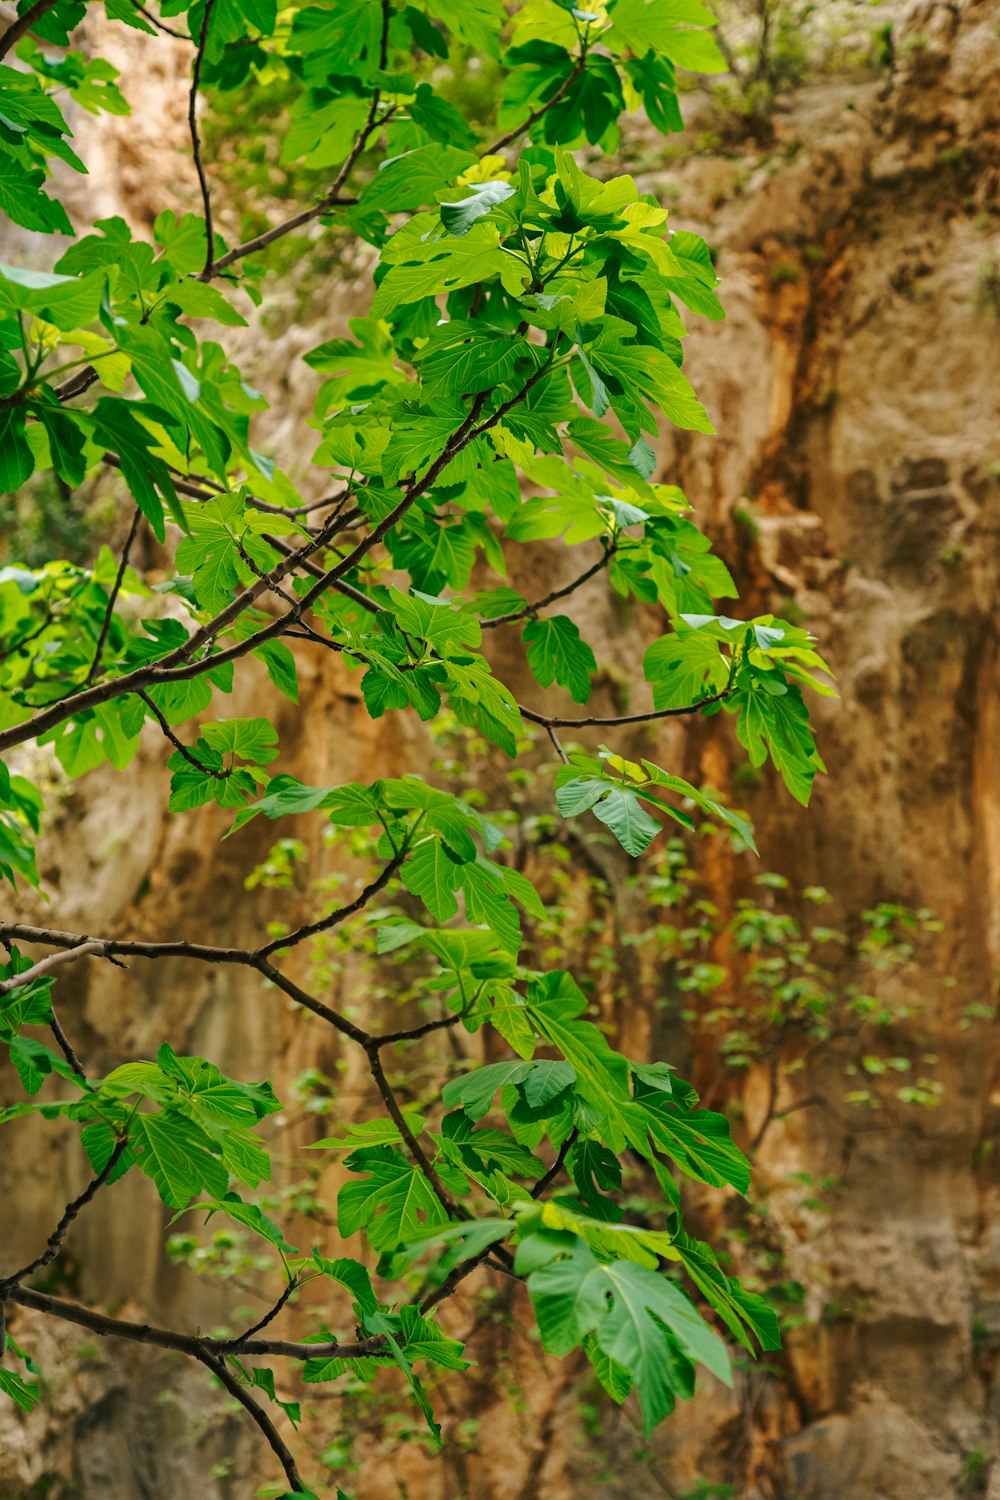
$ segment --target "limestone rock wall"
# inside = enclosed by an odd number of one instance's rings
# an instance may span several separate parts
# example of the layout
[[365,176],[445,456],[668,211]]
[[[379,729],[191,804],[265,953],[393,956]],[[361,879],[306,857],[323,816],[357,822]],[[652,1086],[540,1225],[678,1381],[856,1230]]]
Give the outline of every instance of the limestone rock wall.
[[[462,1333],[479,1320],[469,1393],[445,1420],[453,1439],[441,1457],[371,1441],[353,1486],[365,1499],[458,1500],[599,1500],[649,1492],[687,1496],[704,1480],[743,1500],[942,1500],[977,1493],[1000,1498],[1000,1028],[958,1026],[965,1005],[995,1003],[1000,960],[1000,703],[998,626],[1000,543],[1000,9],[995,0],[920,1],[898,11],[892,68],[880,76],[823,77],[780,103],[770,147],[637,166],[645,186],[675,196],[674,222],[701,229],[717,253],[728,316],[725,324],[693,324],[687,365],[721,435],[681,435],[662,453],[662,476],[682,485],[734,567],[750,608],[800,611],[835,666],[842,695],[817,709],[829,774],[805,813],[769,778],[739,792],[755,820],[765,860],[797,881],[827,885],[841,913],[887,898],[935,908],[946,924],[941,974],[925,976],[934,1004],[917,1012],[902,1043],[936,1056],[944,1102],[869,1126],[847,1110],[802,1109],[771,1125],[757,1161],[758,1181],[783,1236],[790,1270],[808,1289],[805,1317],[778,1362],[740,1374],[735,1393],[707,1387],[645,1446],[627,1410],[588,1417],[581,1369],[545,1360],[517,1331],[516,1307],[505,1293],[484,1312],[468,1297],[449,1315]],[[105,1348],[19,1315],[16,1329],[57,1373],[45,1406],[28,1419],[0,1415],[0,1496],[243,1497],[272,1473],[257,1447],[193,1373],[140,1349]],[[59,922],[83,930],[244,941],[274,915],[274,896],[241,885],[267,840],[256,824],[222,845],[223,819],[165,818],[164,755],[151,738],[125,801],[120,780],[99,773],[63,792],[49,882]],[[215,1055],[237,1074],[273,1077],[279,1090],[306,1065],[337,1071],[336,1043],[245,974],[136,962],[128,973],[75,965],[59,985],[79,1043],[95,1068],[171,1041]],[[81,1220],[72,1243],[72,1272],[82,1297],[128,1298],[135,1313],[194,1327],[246,1302],[241,1287],[200,1282],[164,1263],[147,1230],[156,1203],[142,1181],[118,1186],[113,1208]],[[426,753],[420,729],[398,718],[371,725],[335,664],[302,658],[309,737],[295,743],[293,719],[281,725],[291,767],[313,783],[408,770]],[[145,224],[160,205],[193,201],[193,181],[168,137],[144,139],[128,121],[81,122],[102,208]],[[5,1260],[48,1233],[54,1181],[68,1198],[85,1180],[76,1148],[27,1121],[6,1129],[20,1150],[0,1161],[0,1191],[20,1208],[3,1233]],[[276,348],[248,333],[237,355],[275,403],[278,442],[308,405],[310,388],[294,356],[340,329],[347,312],[338,296]],[[636,736],[635,745],[686,774],[726,785],[738,758],[720,720]],[[572,602],[601,628],[605,707],[615,708],[619,671],[657,630],[653,618],[620,610],[596,587]],[[798,1232],[793,1172],[836,1175],[839,1185],[825,1228]],[[167,118],[186,75],[183,50],[159,40],[144,78]],[[631,1050],[685,1046],[654,1010],[608,1012]],[[751,1140],[765,1108],[766,1080],[754,1073],[729,1094]],[[724,910],[745,876],[723,856],[709,870],[714,898]],[[525,582],[569,565],[560,552],[524,551]],[[349,969],[336,1000],[365,1012],[373,1001]],[[243,673],[236,712],[261,704],[267,683]],[[363,1080],[345,1056],[344,1095],[363,1103]],[[698,1057],[702,1086],[720,1086],[712,1055]],[[315,1474],[330,1424],[308,1433]],[[291,1122],[289,1145],[309,1139],[307,1126]]]

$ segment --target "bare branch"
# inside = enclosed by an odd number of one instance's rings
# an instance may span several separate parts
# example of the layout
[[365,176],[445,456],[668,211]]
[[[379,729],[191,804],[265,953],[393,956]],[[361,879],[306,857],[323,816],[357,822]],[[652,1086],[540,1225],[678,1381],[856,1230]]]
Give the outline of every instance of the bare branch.
[[543,608],[559,599],[569,596],[591,578],[608,566],[616,550],[615,545],[607,545],[600,559],[569,584],[553,591],[542,598],[526,605],[522,609],[481,622],[482,628],[486,630],[517,622],[536,613]]
[[199,182],[204,211],[206,238],[206,260],[200,279],[208,280],[213,274],[214,233],[210,190],[201,156],[201,149],[197,123],[197,99],[212,13],[216,0],[206,0],[193,68],[191,88],[189,94],[188,120],[192,146],[192,154]]
[[461,1020],[461,1015],[457,1013],[447,1017],[427,1022],[410,1029],[399,1030],[394,1032],[373,1036],[372,1040],[379,1048],[401,1042],[417,1040],[436,1031],[454,1026]]
[[101,953],[102,943],[93,940],[85,939],[67,950],[48,955],[34,964],[31,968],[0,982],[0,996],[42,977],[59,964],[72,961],[91,953]]
[[384,888],[398,871],[407,853],[405,846],[384,867],[377,878],[364,888],[352,902],[332,912],[326,917],[302,926],[283,937],[276,938],[253,952],[254,960],[266,959],[276,952],[289,948],[342,922],[362,909],[370,899]]
[[59,0],[36,0],[35,4],[0,35],[0,59],[3,59],[22,37],[50,10],[57,4]]
[[292,1294],[300,1285],[298,1277],[292,1276],[279,1297],[264,1316],[242,1334],[231,1340],[226,1341],[225,1352],[230,1353],[239,1353],[248,1340],[271,1323],[279,1314]]
[[539,1181],[535,1184],[531,1191],[531,1197],[537,1199],[541,1197],[562,1170],[569,1151],[577,1138],[578,1132],[575,1127],[561,1144],[556,1158],[552,1165]]
[[133,0],[136,10],[154,27],[165,34],[177,39],[189,42],[193,40],[190,35],[174,29],[168,26],[137,0]]
[[145,690],[139,689],[136,694],[142,701],[154,716],[164,736],[185,761],[202,774],[218,780],[227,780],[230,772],[209,767],[203,764],[193,753],[173,732],[168,722],[154,701]]
[[248,1413],[261,1431],[280,1463],[293,1492],[305,1492],[306,1488],[298,1472],[294,1457],[277,1430],[269,1415],[251,1395],[244,1385],[236,1379],[226,1367],[223,1359],[214,1357],[202,1349],[192,1351],[195,1357],[216,1376],[230,1394]]
[[553,107],[564,95],[586,65],[586,48],[581,53],[571,71],[550,99],[530,113],[522,123],[497,140],[484,151],[482,155],[496,155],[526,132]]
[[28,1276],[50,1264],[58,1254],[63,1240],[71,1225],[83,1208],[90,1202],[112,1173],[127,1145],[127,1138],[122,1138],[116,1144],[105,1166],[81,1194],[67,1205],[59,1222],[47,1241],[45,1250],[36,1258],[18,1271],[0,1281],[0,1302],[9,1295],[12,1289]]
[[726,700],[734,690],[731,684],[723,689],[693,704],[659,710],[655,710],[629,715],[604,717],[594,716],[571,718],[544,715],[520,705],[520,711],[523,717],[551,731],[555,727],[616,726],[635,724],[673,717],[693,715],[714,704]]
[[50,1008],[49,1025],[55,1040],[72,1070],[82,1079],[86,1079],[86,1073],[61,1024],[54,1009]]
[[85,685],[91,684],[98,671],[103,650],[110,628],[115,606],[128,564],[130,552],[142,518],[142,512],[136,507],[123,548],[118,570],[110,593],[93,660],[85,681]]

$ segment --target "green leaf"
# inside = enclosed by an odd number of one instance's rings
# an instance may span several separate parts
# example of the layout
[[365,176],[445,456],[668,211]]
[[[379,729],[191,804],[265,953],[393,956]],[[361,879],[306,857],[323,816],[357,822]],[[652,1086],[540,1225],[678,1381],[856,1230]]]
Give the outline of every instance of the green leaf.
[[[748,685],[740,687],[730,702],[738,713],[737,736],[747,749],[752,765],[761,766],[769,753],[793,797],[803,805],[808,805],[816,772],[826,770],[817,750],[809,723],[808,711],[798,687],[785,681],[780,673],[755,673]],[[778,696],[767,689],[771,685],[785,688]]]
[[175,1209],[186,1208],[194,1197],[207,1191],[213,1199],[224,1199],[228,1185],[228,1171],[218,1155],[214,1154],[210,1140],[195,1124],[175,1112],[153,1114],[138,1114],[130,1126],[130,1137],[139,1168],[153,1180],[164,1202]]
[[0,264],[0,313],[21,311],[37,314],[64,331],[85,327],[96,319],[107,277],[100,271],[94,271],[79,278],[37,271]]
[[613,785],[608,779],[574,776],[561,784],[557,784],[556,797],[557,805],[564,816],[573,816],[589,809],[609,828],[626,852],[636,857],[641,855],[661,830],[661,825],[644,811],[636,795],[632,790]]
[[19,1374],[0,1365],[0,1391],[9,1397],[26,1412],[31,1412],[37,1404],[39,1399],[38,1387],[34,1383],[26,1382]]
[[696,631],[683,635],[673,634],[661,637],[648,648],[644,657],[645,678],[653,684],[654,708],[661,709],[693,705],[725,686],[728,675],[728,663],[722,654],[717,640]]
[[497,181],[471,184],[471,196],[455,202],[445,202],[441,204],[441,219],[449,233],[456,237],[461,237],[468,233],[476,221],[487,215],[499,204],[513,196],[515,189],[509,182]]
[[14,493],[30,478],[34,468],[34,458],[25,436],[26,415],[24,409],[19,407],[0,408],[0,493]]
[[535,1108],[544,1106],[574,1084],[577,1074],[567,1061],[548,1061],[542,1062],[510,1061],[487,1065],[446,1084],[441,1098],[448,1109],[462,1106],[473,1121],[481,1119],[488,1111],[498,1090],[513,1085],[522,1085],[529,1103]]
[[777,1318],[771,1305],[765,1298],[744,1288],[738,1280],[724,1274],[711,1247],[691,1237],[682,1230],[674,1237],[673,1252],[681,1261],[692,1280],[735,1337],[753,1353],[753,1347],[749,1334],[753,1335],[764,1350],[771,1351],[781,1348],[781,1338]]
[[[638,1393],[647,1436],[673,1409],[677,1395],[688,1398],[693,1392],[693,1364],[699,1361],[727,1385],[733,1384],[726,1347],[712,1332],[683,1293],[664,1276],[627,1260],[601,1264],[587,1247],[574,1236],[558,1236],[557,1256],[528,1275],[528,1286],[545,1349],[563,1357],[594,1333],[599,1351],[630,1375]],[[530,1256],[530,1239],[519,1249],[519,1262]]]
[[201,732],[205,742],[220,754],[233,754],[256,765],[266,765],[275,759],[278,753],[278,738],[276,730],[268,720],[259,717],[222,720],[203,725]]
[[318,1250],[314,1250],[311,1261],[302,1262],[305,1267],[316,1266],[326,1278],[338,1283],[349,1291],[361,1316],[375,1312],[378,1304],[367,1268],[357,1261],[349,1258],[328,1259],[320,1254]]
[[361,195],[361,204],[365,209],[378,208],[392,213],[415,209],[434,201],[435,194],[453,182],[460,173],[477,160],[470,150],[440,144],[419,147],[382,165]]
[[209,1219],[214,1213],[221,1212],[273,1245],[286,1256],[298,1254],[296,1247],[288,1243],[281,1229],[256,1204],[244,1202],[236,1193],[227,1193],[223,1199],[202,1201],[188,1205],[186,1211],[207,1211]]
[[435,838],[421,842],[405,861],[401,874],[403,885],[420,899],[438,922],[445,922],[455,915],[458,909],[455,893],[460,887],[462,868],[443,840]]
[[350,1171],[367,1173],[363,1180],[346,1182],[338,1194],[338,1226],[341,1236],[345,1238],[365,1227],[369,1241],[376,1250],[385,1251],[419,1236],[426,1227],[447,1222],[447,1214],[423,1173],[393,1147],[373,1147],[354,1151],[344,1164]]
[[528,647],[527,661],[541,686],[550,686],[555,681],[567,689],[576,703],[586,703],[590,695],[590,679],[597,669],[597,662],[591,647],[581,639],[578,627],[566,616],[561,615],[532,621],[523,630],[522,639]]

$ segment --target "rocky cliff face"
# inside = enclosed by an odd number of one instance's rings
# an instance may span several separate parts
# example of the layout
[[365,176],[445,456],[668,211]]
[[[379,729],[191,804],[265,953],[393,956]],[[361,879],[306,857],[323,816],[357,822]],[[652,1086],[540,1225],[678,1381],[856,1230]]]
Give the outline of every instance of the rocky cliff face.
[[[729,318],[693,331],[687,363],[721,436],[682,435],[662,456],[662,477],[678,482],[708,521],[754,609],[794,610],[821,638],[842,695],[820,709],[821,746],[831,772],[805,814],[769,781],[739,788],[769,865],[833,892],[837,916],[885,899],[934,908],[944,922],[939,972],[919,976],[930,1001],[900,1026],[900,1048],[935,1060],[941,1105],[872,1118],[839,1103],[843,1078],[780,1073],[776,1094],[762,1068],[725,1084],[712,1046],[695,1052],[700,1085],[723,1090],[751,1142],[771,1110],[756,1166],[789,1274],[807,1287],[803,1318],[779,1363],[741,1375],[734,1394],[709,1386],[645,1448],[625,1412],[592,1412],[580,1369],[548,1360],[509,1326],[515,1302],[465,1300],[453,1315],[478,1361],[466,1405],[449,1412],[444,1456],[375,1439],[361,1446],[363,1496],[502,1500],[731,1494],[745,1500],[925,1500],[1000,1492],[1000,1038],[995,1022],[962,1029],[965,1007],[995,1005],[1000,959],[1000,412],[1000,9],[994,0],[920,1],[897,18],[892,68],[879,76],[826,76],[779,103],[770,146],[634,167],[651,189],[676,195],[675,222],[698,228],[716,249]],[[262,1480],[256,1447],[194,1373],[138,1349],[99,1348],[20,1317],[17,1328],[54,1375],[47,1403],[26,1421],[3,1414],[0,1496],[239,1496]],[[98,773],[66,790],[51,840],[50,889],[63,925],[91,931],[245,941],[273,915],[274,895],[241,887],[267,840],[254,825],[226,844],[205,817],[165,819],[163,754],[150,742],[128,804],[115,778]],[[244,975],[136,962],[128,974],[76,965],[62,981],[80,1042],[96,1067],[171,1040],[220,1058],[236,1075],[273,1077],[279,1091],[304,1067],[320,1067],[353,1100],[362,1084],[339,1068],[334,1042]],[[72,1243],[72,1274],[83,1297],[128,1298],[146,1315],[194,1326],[247,1302],[241,1286],[202,1282],[166,1265],[148,1234],[151,1197],[129,1179],[106,1210],[81,1220]],[[335,663],[302,660],[310,739],[288,747],[295,773],[314,784],[409,770],[427,753],[419,731],[399,720],[371,725]],[[121,122],[101,123],[82,146],[107,209],[142,219],[191,190],[181,158]],[[68,1197],[83,1184],[77,1152],[31,1123],[6,1128],[31,1168],[0,1163],[4,1198],[20,1207],[5,1236],[5,1259],[48,1232],[54,1181]],[[264,356],[249,337],[240,358],[276,404],[276,439],[310,399],[296,354],[337,331],[344,313],[329,308]],[[717,719],[641,741],[663,765],[726,786],[737,758]],[[621,672],[653,632],[649,620],[621,617],[597,589],[573,602],[605,620],[608,708]],[[632,1049],[692,1048],[652,1010],[608,1005]],[[794,1173],[837,1178],[827,1216],[803,1223]],[[724,912],[746,882],[744,867],[720,854],[702,872]],[[175,100],[185,56],[165,43],[143,88]],[[362,971],[348,968],[337,981],[345,1005],[372,1005]],[[235,712],[252,712],[267,686],[246,673]],[[553,575],[561,556],[525,556],[525,573]],[[310,1140],[308,1122],[291,1120],[288,1147]],[[783,1111],[813,1093],[827,1104]],[[334,1428],[312,1433],[317,1458]],[[331,862],[317,842],[314,869]]]

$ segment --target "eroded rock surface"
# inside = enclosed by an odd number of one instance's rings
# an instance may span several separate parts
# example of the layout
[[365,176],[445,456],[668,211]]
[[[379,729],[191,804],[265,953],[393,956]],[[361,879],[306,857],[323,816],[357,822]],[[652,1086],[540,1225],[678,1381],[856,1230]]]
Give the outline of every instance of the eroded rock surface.
[[[626,1412],[604,1411],[600,1437],[588,1430],[579,1369],[546,1360],[495,1314],[476,1335],[470,1390],[445,1423],[454,1440],[438,1458],[416,1447],[366,1449],[359,1491],[369,1500],[405,1493],[413,1500],[556,1500],[687,1494],[700,1480],[729,1485],[741,1500],[935,1500],[1000,1492],[1000,1043],[996,1024],[961,1029],[964,1007],[995,1002],[1000,959],[1000,412],[1000,7],[993,0],[919,1],[897,20],[892,71],[879,77],[822,78],[783,103],[767,155],[698,158],[643,172],[653,191],[676,184],[675,221],[700,229],[717,251],[728,321],[694,325],[686,364],[721,436],[682,435],[663,454],[662,476],[682,485],[733,563],[750,609],[794,610],[821,638],[842,694],[817,710],[829,775],[804,813],[769,779],[741,790],[769,865],[832,890],[840,914],[889,898],[935,909],[946,925],[941,974],[926,976],[933,1004],[914,1013],[900,1044],[936,1056],[943,1103],[868,1127],[848,1110],[803,1109],[772,1122],[756,1167],[778,1224],[795,1225],[793,1172],[839,1179],[827,1221],[786,1239],[787,1269],[809,1289],[804,1319],[779,1362],[740,1375],[734,1394],[707,1386],[645,1449]],[[205,1396],[202,1378],[140,1350],[90,1349],[19,1314],[15,1328],[56,1374],[47,1404],[25,1422],[4,1411],[0,1496],[236,1496],[270,1475],[253,1440]],[[164,754],[152,738],[129,785],[101,772],[66,790],[52,840],[51,892],[60,925],[91,931],[245,941],[273,915],[268,892],[245,893],[241,879],[266,846],[256,824],[222,845],[223,820],[165,816]],[[337,1045],[247,973],[135,962],[128,974],[79,964],[59,984],[94,1068],[154,1049],[163,1036],[282,1087],[306,1065],[336,1073]],[[80,1296],[130,1299],[134,1313],[195,1327],[246,1299],[164,1265],[147,1227],[158,1211],[147,1183],[128,1180],[73,1233],[72,1262]],[[420,731],[398,718],[372,725],[336,664],[302,660],[309,737],[284,743],[301,779],[316,784],[412,769],[426,752]],[[160,175],[166,146],[116,121],[91,126],[84,147],[103,209],[146,223],[159,207],[192,199],[180,153]],[[4,1239],[5,1260],[48,1234],[55,1181],[66,1198],[84,1182],[78,1150],[35,1124],[18,1123],[0,1167],[4,1198],[20,1208]],[[247,334],[238,357],[276,403],[279,442],[311,399],[295,355],[343,327],[340,300],[276,350]],[[661,763],[724,785],[737,758],[719,720],[635,739]],[[615,681],[656,629],[653,619],[620,612],[598,587],[571,602],[603,620],[607,708],[617,707]],[[627,1047],[658,1052],[665,1034],[656,1014],[612,1014]],[[766,1080],[752,1073],[731,1096],[751,1139],[767,1105]],[[172,99],[184,74],[184,52],[159,45],[150,86]],[[710,870],[714,898],[725,910],[741,878],[723,857]],[[366,1014],[370,996],[348,967],[337,1000]],[[562,553],[525,554],[524,574],[551,580]],[[263,704],[267,683],[244,673],[236,713]],[[364,1089],[355,1061],[345,1057],[344,1096]],[[448,1317],[466,1332],[476,1312],[468,1297]],[[717,1059],[703,1056],[701,1086],[718,1083]],[[835,1100],[838,1078],[808,1081]],[[778,1106],[808,1090],[786,1082]]]

